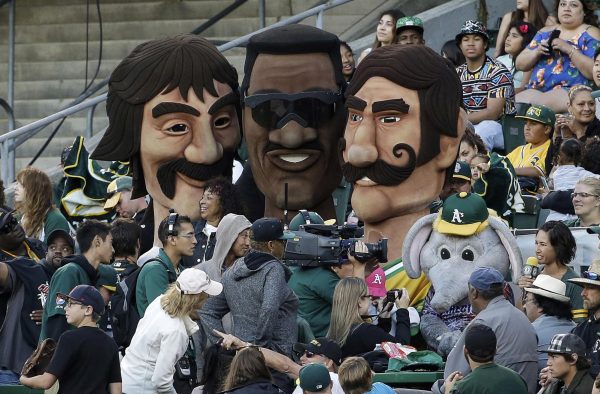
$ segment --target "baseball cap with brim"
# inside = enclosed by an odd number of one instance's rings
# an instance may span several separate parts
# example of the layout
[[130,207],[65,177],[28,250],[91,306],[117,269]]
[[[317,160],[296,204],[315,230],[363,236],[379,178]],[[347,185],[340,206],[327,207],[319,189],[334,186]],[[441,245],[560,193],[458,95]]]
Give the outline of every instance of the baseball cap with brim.
[[105,211],[113,208],[119,203],[121,192],[127,190],[132,190],[132,178],[128,176],[122,176],[115,179],[108,185],[107,190],[108,195],[110,196],[105,203],[104,207]]
[[299,374],[299,386],[306,392],[320,392],[326,390],[331,384],[331,378],[328,370],[323,364],[317,363],[311,363],[301,367]]
[[473,271],[468,281],[469,284],[476,289],[481,290],[490,290],[494,286],[499,285],[504,283],[504,278],[501,273],[497,270],[493,268],[487,267],[480,267]]
[[73,288],[69,294],[58,293],[56,297],[66,301],[72,300],[87,306],[91,306],[96,314],[103,315],[105,308],[104,300],[98,290],[92,286],[86,285],[79,285]]
[[75,249],[75,244],[74,240],[69,233],[64,230],[60,229],[55,229],[49,234],[47,238],[46,245],[48,246],[58,237],[60,237],[64,239],[74,251]]
[[544,297],[553,299],[565,303],[570,303],[570,298],[566,296],[566,284],[560,280],[545,274],[541,274],[537,276],[532,285],[532,287],[525,287],[524,291],[539,295]]
[[369,295],[376,297],[385,297],[387,293],[385,285],[385,280],[386,278],[384,270],[380,267],[376,268],[366,279],[366,283],[369,291]]
[[471,182],[472,175],[470,167],[468,163],[459,160],[455,164],[454,172],[453,173],[452,178]]
[[466,20],[463,25],[460,32],[456,35],[455,40],[459,46],[461,41],[465,35],[469,35],[474,34],[479,35],[486,39],[489,43],[489,36],[486,28],[481,22],[473,20]]
[[300,225],[311,224],[324,224],[324,220],[318,213],[314,212],[301,211],[291,220],[288,227],[291,231],[296,231],[300,229]]
[[556,120],[555,113],[549,108],[543,105],[532,104],[526,111],[525,115],[518,115],[514,117],[517,118],[530,120],[547,125],[553,126]]
[[340,346],[336,342],[324,337],[320,337],[322,338],[317,338],[308,343],[296,343],[293,348],[296,353],[300,354],[304,354],[305,351],[307,351],[320,355],[324,356],[332,360],[338,367],[341,363],[342,357],[342,352]]
[[424,30],[422,18],[411,16],[407,16],[401,18],[397,20],[396,27],[396,31],[400,31],[406,28],[414,29],[423,33]]
[[276,240],[286,240],[293,239],[295,236],[294,232],[284,231],[283,223],[278,218],[266,217],[257,220],[251,225],[252,237],[253,240],[259,242],[266,242]]
[[203,292],[211,296],[219,295],[222,291],[223,285],[219,282],[210,279],[208,275],[202,270],[195,268],[187,268],[179,275],[176,281],[176,285],[183,294],[199,294]]
[[118,281],[118,277],[116,269],[109,265],[104,264],[101,264],[98,266],[99,276],[95,286],[101,286],[112,292],[115,292]]
[[582,273],[582,277],[578,278],[567,279],[571,282],[576,284],[580,286],[588,285],[592,285],[600,287],[600,260],[594,260],[588,269],[588,270]]
[[473,193],[462,192],[449,196],[444,202],[442,208],[437,217],[434,223],[434,227],[437,232],[444,234],[462,236],[470,236],[480,232],[487,227],[488,223],[489,212],[483,198],[478,195]]
[[552,337],[551,342],[547,350],[539,350],[544,353],[557,354],[572,354],[574,353],[581,357],[585,357],[586,353],[586,346],[584,341],[579,337],[577,335],[568,333],[569,334],[557,334]]

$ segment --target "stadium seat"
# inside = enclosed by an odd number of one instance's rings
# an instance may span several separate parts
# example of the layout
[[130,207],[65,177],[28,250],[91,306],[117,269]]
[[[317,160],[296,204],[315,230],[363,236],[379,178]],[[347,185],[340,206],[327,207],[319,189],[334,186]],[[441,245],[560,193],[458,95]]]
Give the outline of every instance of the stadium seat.
[[519,229],[533,229],[538,228],[538,222],[540,211],[541,200],[538,196],[526,195],[522,196],[524,203],[524,212],[520,213],[515,213],[513,221],[513,227]]

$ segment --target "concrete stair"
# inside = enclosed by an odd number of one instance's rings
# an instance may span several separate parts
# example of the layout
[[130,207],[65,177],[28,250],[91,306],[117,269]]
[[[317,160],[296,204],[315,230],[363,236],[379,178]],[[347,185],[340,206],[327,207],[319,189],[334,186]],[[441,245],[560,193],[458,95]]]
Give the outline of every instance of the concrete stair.
[[[81,0],[17,0],[16,13],[15,84],[15,116],[19,127],[54,113],[80,94],[86,84],[86,28],[89,32],[87,75],[90,79],[97,67],[100,34],[95,1],[90,1],[89,24],[86,25],[86,4]],[[100,0],[102,22],[102,61],[96,81],[104,79],[135,46],[147,40],[191,31],[234,1],[220,0]],[[357,25],[365,24],[365,17],[380,7],[400,6],[409,15],[413,7],[422,8],[418,3],[439,3],[443,0],[424,0],[417,2],[409,0],[355,0],[347,4],[327,11],[324,16],[325,29],[341,36],[356,29]],[[201,34],[205,37],[216,42],[225,42],[259,29],[258,0],[250,0]],[[86,113],[82,112],[67,119],[43,156],[36,162],[36,166],[44,168],[58,164],[60,151],[77,136],[85,133]],[[266,24],[270,25],[314,6],[317,0],[266,0]],[[0,97],[6,98],[8,19],[8,6],[0,7]],[[17,171],[26,164],[42,145],[55,125],[51,125],[17,149]],[[230,62],[238,69],[241,81],[245,52],[244,48],[236,48],[225,53]],[[102,130],[107,124],[104,105],[97,106],[94,119],[94,132]],[[0,135],[8,129],[5,114],[0,110]],[[302,23],[315,25],[314,17]],[[369,19],[370,31],[373,24]]]

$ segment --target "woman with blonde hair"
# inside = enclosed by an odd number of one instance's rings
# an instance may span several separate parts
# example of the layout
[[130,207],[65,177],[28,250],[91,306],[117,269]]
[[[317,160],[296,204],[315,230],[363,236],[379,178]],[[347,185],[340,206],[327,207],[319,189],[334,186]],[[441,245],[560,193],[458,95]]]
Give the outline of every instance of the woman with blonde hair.
[[176,362],[181,359],[189,345],[189,337],[200,328],[189,316],[201,307],[209,296],[215,296],[221,293],[222,285],[218,282],[211,280],[204,271],[192,268],[184,270],[164,294],[156,298],[147,308],[143,318],[139,321],[136,331],[121,363],[121,370],[123,385],[123,393],[129,394],[140,393],[176,393],[173,385]]
[[279,388],[272,383],[272,376],[266,364],[266,360],[259,347],[251,346],[240,349],[233,359],[229,367],[225,380],[222,393],[273,393],[277,394],[282,392]]
[[600,179],[593,177],[586,177],[578,181],[571,196],[573,206],[577,219],[563,222],[569,227],[583,227],[596,226],[600,225]]
[[368,287],[363,279],[352,277],[341,279],[336,286],[333,297],[331,321],[327,337],[340,345],[342,350],[342,358],[359,355],[374,350],[375,346],[385,341],[406,344],[410,344],[410,321],[407,309],[410,303],[410,299],[406,289],[395,290],[396,322],[395,336],[388,333],[391,327],[391,302],[384,306],[383,312],[378,315],[377,325],[366,322],[368,318],[368,308],[371,303],[371,299],[368,293]]
[[16,178],[17,181],[15,191],[15,207],[21,215],[21,224],[26,233],[27,237],[36,238],[44,242],[46,242],[49,235],[54,231],[59,229],[69,233],[70,227],[68,222],[56,207],[52,204],[52,185],[50,179],[46,173],[34,167],[26,167],[17,173]]
[[592,88],[585,85],[576,85],[568,90],[568,102],[567,107],[569,115],[556,114],[555,135],[556,138],[560,137],[563,139],[572,138],[576,138],[584,143],[588,137],[600,136],[600,121],[596,116],[596,103],[592,95]]
[[346,394],[366,394],[370,393],[385,394],[394,394],[395,392],[392,388],[383,383],[379,382],[373,383],[372,379],[373,373],[370,368],[369,364],[363,357],[349,357],[344,360],[340,366],[338,376],[339,376],[340,384]]

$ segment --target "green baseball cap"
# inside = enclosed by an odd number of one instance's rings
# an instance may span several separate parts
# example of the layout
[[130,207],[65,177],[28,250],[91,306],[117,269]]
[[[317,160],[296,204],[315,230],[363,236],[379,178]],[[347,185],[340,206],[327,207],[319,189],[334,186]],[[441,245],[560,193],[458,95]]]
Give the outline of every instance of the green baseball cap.
[[488,222],[489,212],[483,198],[478,195],[473,193],[462,192],[450,196],[445,200],[441,210],[434,224],[434,229],[440,233],[445,234],[461,236],[470,236],[481,231],[487,226]]
[[331,385],[331,378],[328,370],[323,364],[317,363],[310,363],[301,368],[299,374],[299,385],[304,391],[315,392],[320,392],[325,390]]
[[396,30],[399,31],[405,28],[410,28],[414,29],[423,33],[424,29],[423,25],[423,21],[419,17],[411,16],[406,16],[397,20],[396,26]]
[[132,178],[128,176],[122,176],[115,179],[109,184],[107,188],[108,198],[104,206],[104,209],[107,210],[113,209],[118,203],[120,199],[121,191],[132,190]]
[[534,121],[547,125],[554,126],[556,120],[554,111],[544,105],[532,104],[526,111],[525,115],[517,115],[516,118],[528,119]]
[[471,182],[472,175],[470,167],[468,163],[460,160],[456,162],[452,178]]
[[111,265],[103,264],[98,265],[99,276],[96,283],[97,288],[101,286],[107,289],[112,292],[116,292],[116,287],[118,283],[118,278],[117,271]]
[[322,218],[318,213],[314,212],[309,212],[305,210],[301,210],[290,222],[288,227],[290,231],[297,231],[300,229],[300,225],[309,224],[324,224],[324,220]]

